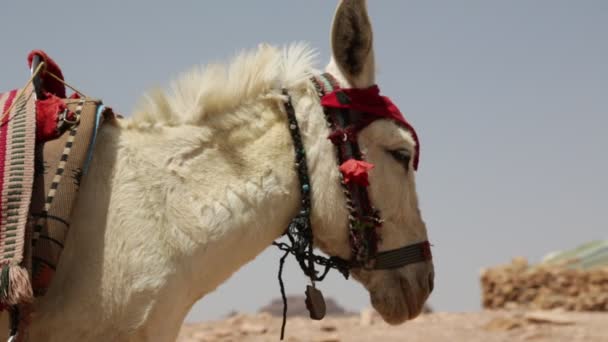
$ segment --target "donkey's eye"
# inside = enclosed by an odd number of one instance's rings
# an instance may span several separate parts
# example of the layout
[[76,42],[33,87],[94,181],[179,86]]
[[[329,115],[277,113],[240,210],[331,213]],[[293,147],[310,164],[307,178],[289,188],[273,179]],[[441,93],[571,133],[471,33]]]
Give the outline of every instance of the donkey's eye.
[[410,152],[406,149],[400,149],[396,150],[392,150],[388,151],[391,156],[398,162],[403,164],[407,167],[409,164],[411,157],[411,156]]

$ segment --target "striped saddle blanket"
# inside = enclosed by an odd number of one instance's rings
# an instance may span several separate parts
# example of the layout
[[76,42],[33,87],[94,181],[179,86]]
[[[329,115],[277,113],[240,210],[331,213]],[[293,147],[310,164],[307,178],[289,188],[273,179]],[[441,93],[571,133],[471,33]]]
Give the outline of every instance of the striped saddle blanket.
[[100,100],[75,95],[66,97],[61,70],[43,51],[33,51],[28,58],[31,66],[33,56],[38,56],[45,64],[35,82],[29,82],[26,87],[0,94],[0,108],[2,116],[0,123],[0,308],[31,303],[34,297],[44,295],[50,284],[58,264],[69,229],[71,212],[77,197],[81,177],[85,174],[92,155],[97,131],[104,121],[115,118],[111,109],[104,106]]

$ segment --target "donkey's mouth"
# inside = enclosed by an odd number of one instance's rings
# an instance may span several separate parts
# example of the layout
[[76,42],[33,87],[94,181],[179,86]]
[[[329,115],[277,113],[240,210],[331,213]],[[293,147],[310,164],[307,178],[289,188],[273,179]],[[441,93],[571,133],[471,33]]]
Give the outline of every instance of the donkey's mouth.
[[372,305],[376,310],[388,324],[395,325],[401,324],[408,320],[416,318],[422,311],[425,303],[430,293],[430,288],[426,286],[422,287],[417,284],[413,285],[407,277],[395,277],[390,280],[385,282],[381,289],[377,289],[374,291],[370,291],[370,298]]
[[407,306],[408,316],[406,319],[409,320],[416,318],[421,312],[423,308],[423,304],[426,298],[423,299],[419,298],[413,294],[413,291],[407,279],[401,277],[399,281],[402,291],[403,297],[405,298],[404,301]]
[[393,325],[401,324],[410,319],[410,304],[408,304],[403,293],[389,296],[372,292],[370,294],[371,303],[374,308],[380,315],[386,323]]

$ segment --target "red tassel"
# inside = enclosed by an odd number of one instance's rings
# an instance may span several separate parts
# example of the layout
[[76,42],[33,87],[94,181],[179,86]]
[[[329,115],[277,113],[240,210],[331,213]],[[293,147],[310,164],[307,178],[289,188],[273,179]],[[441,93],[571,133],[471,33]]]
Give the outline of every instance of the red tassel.
[[346,184],[353,182],[356,184],[363,186],[369,186],[368,173],[374,166],[373,164],[358,160],[353,159],[349,159],[342,164],[339,168],[343,175],[343,178]]
[[30,303],[33,301],[33,293],[31,285],[28,271],[24,268],[20,266],[11,266],[9,270],[9,283],[7,303],[11,305],[15,305],[19,304]]

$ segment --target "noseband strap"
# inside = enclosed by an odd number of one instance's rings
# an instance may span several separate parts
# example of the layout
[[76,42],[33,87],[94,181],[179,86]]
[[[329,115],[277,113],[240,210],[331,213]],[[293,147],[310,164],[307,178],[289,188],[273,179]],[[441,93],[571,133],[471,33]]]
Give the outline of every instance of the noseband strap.
[[348,261],[338,258],[340,260],[335,263],[342,264],[351,269],[361,268],[367,270],[383,270],[400,268],[407,265],[430,260],[431,256],[430,244],[427,240],[416,244],[409,245],[395,249],[377,253],[375,258],[371,259],[367,263],[363,263],[354,261]]

